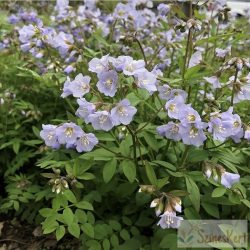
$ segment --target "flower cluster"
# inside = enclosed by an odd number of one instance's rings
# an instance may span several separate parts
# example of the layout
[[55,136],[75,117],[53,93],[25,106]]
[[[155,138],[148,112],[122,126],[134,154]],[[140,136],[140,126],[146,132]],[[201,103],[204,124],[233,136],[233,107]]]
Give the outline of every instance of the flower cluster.
[[209,162],[205,162],[204,165],[204,173],[207,178],[213,178],[214,181],[219,182],[224,186],[227,188],[231,188],[233,184],[234,184],[240,181],[240,175],[227,172],[222,166],[217,164],[213,164]]
[[[150,206],[151,208],[155,208],[155,213],[157,217],[161,217],[157,225],[161,225],[159,226],[164,229],[169,228],[177,228],[181,225],[180,224],[183,219],[182,217],[176,215],[176,212],[181,213],[182,211],[182,206],[181,208],[182,203],[180,198],[163,192],[159,196],[157,195],[159,198],[156,198],[151,202]],[[140,185],[140,188],[138,192],[143,192],[149,194],[154,194],[156,195],[156,187],[152,185]]]
[[164,197],[160,197],[162,198],[157,198],[152,201],[150,207],[154,207],[155,209],[156,216],[160,216],[161,217],[157,225],[161,225],[159,226],[164,229],[169,228],[177,228],[181,225],[180,224],[183,219],[182,217],[176,215],[176,211],[177,212],[181,213],[182,209],[181,208],[181,199],[178,197],[169,197],[168,196],[167,201],[164,206]]
[[34,23],[36,24],[41,22],[41,21],[37,16],[37,12],[33,10],[29,11],[21,9],[21,10],[18,11],[17,14],[11,14],[8,18],[9,23],[14,24],[21,23],[19,22],[30,23]]
[[244,133],[242,126],[242,123],[239,115],[231,113],[233,112],[233,108],[230,108],[228,111],[220,113],[221,112],[215,112],[210,114],[210,120],[208,124],[208,130],[212,135],[214,139],[219,141],[223,143],[226,139],[231,138],[237,143],[241,141],[239,140],[243,137]]
[[67,149],[68,148],[75,148],[79,152],[88,152],[92,150],[97,143],[98,145],[98,140],[94,134],[92,133],[85,133],[80,127],[75,124],[71,122],[69,123],[64,123],[64,124],[60,126],[50,125],[43,125],[43,129],[40,133],[41,138],[44,140],[46,145],[55,149],[59,149],[60,145],[65,145]]
[[167,101],[165,105],[167,112],[169,118],[175,119],[175,122],[171,121],[164,125],[158,127],[157,131],[160,135],[173,140],[178,141],[182,140],[184,144],[197,146],[197,147],[201,146],[206,139],[205,135],[204,130],[208,125],[202,121],[200,116],[198,112],[192,108],[190,104],[185,104],[187,96],[186,92],[180,89],[171,89],[169,85],[165,84],[165,85],[158,87],[159,92],[159,96]]

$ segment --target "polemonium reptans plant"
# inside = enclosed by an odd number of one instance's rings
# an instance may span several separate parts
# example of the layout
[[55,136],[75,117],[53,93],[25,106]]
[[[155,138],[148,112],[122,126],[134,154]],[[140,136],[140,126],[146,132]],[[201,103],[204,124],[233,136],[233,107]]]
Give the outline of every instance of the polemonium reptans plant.
[[[0,95],[0,106],[16,121],[23,121],[8,134],[0,149],[10,148],[17,156],[9,165],[27,175],[36,161],[40,168],[35,175],[24,180],[12,183],[6,188],[8,196],[3,202],[5,209],[28,209],[24,201],[37,201],[37,206],[32,211],[41,211],[36,220],[41,223],[44,234],[54,233],[59,241],[66,233],[78,238],[84,249],[147,249],[174,248],[176,230],[185,219],[249,219],[249,159],[250,127],[249,118],[250,80],[248,51],[249,47],[249,18],[236,19],[224,1],[215,1],[186,3],[188,11],[183,11],[178,3],[169,4],[143,0],[118,2],[93,1],[75,2],[58,0],[54,6],[48,5],[46,16],[40,16],[40,11],[28,10],[13,11],[8,20],[14,30],[12,34],[0,34],[2,45],[0,52],[8,56],[13,48],[18,49],[18,67],[12,67],[18,80],[23,79],[13,96],[10,83]],[[38,138],[27,141],[26,133],[19,139],[14,129],[26,130],[28,125],[29,134],[34,132]],[[14,185],[25,191],[30,189],[30,193],[24,197],[11,193]],[[8,119],[3,119],[3,132],[12,124]],[[0,83],[12,78],[3,70]],[[49,97],[54,96],[53,102],[48,103]],[[27,157],[22,162],[18,157]],[[47,186],[44,177],[49,179]],[[31,104],[26,101],[32,97]]]

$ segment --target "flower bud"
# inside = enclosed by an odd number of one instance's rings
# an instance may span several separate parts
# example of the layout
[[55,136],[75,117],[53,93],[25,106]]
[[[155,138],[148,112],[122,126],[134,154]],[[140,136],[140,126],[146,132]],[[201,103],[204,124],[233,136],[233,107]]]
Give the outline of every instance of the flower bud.
[[182,203],[180,198],[178,197],[172,197],[174,198],[170,198],[169,201],[170,204],[175,211],[180,212],[182,211],[181,203],[182,205]]
[[155,207],[155,213],[157,217],[161,214],[162,214],[164,207],[164,205],[161,197],[159,200],[159,203],[157,207]]
[[59,194],[61,192],[62,188],[61,184],[60,186],[59,184],[56,188],[56,193]]
[[64,188],[67,189],[69,188],[68,184],[66,180],[62,180],[61,182]]
[[159,205],[160,200],[161,199],[157,198],[153,200],[150,205],[151,208],[156,207]]
[[152,185],[140,185],[140,190],[139,188],[138,192],[143,192],[151,194],[156,191],[156,187]]

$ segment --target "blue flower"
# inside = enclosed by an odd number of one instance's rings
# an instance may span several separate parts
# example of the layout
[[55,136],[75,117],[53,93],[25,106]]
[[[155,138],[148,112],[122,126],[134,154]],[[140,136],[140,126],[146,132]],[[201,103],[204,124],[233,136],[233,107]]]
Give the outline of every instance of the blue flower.
[[244,138],[249,141],[250,141],[250,127],[247,127],[246,131],[245,129]]
[[178,216],[176,216],[176,212],[167,210],[160,216],[161,218],[157,225],[161,225],[159,226],[163,229],[170,228],[177,228],[179,227],[181,222],[183,219],[182,217]]
[[118,105],[111,110],[111,118],[113,122],[114,125],[119,125],[121,124],[126,125],[130,124],[133,119],[133,117],[137,111],[137,110],[135,107],[131,106],[129,100],[125,99],[118,103]]
[[167,84],[162,85],[164,86],[158,86],[157,88],[159,92],[159,97],[164,100],[170,100],[171,98],[170,99],[171,91],[171,87]]
[[157,6],[158,13],[160,16],[164,16],[167,15],[170,9],[169,5],[162,3]]
[[240,180],[240,175],[238,174],[233,174],[225,171],[225,173],[224,171],[221,175],[221,184],[227,188],[231,188],[231,186],[235,183],[239,182]]
[[203,77],[207,82],[211,84],[213,89],[220,88],[221,88],[221,83],[220,83],[218,78],[215,76],[211,76],[213,77]]
[[223,142],[230,137],[231,138],[237,143],[241,141],[239,140],[244,136],[244,132],[242,127],[242,123],[239,115],[231,113],[233,112],[233,108],[229,108],[229,110],[225,112],[221,113],[212,113],[211,116],[209,124],[208,122],[209,127],[208,131],[213,134],[213,138],[222,142]]
[[29,43],[31,39],[36,33],[36,27],[30,24],[31,25],[26,25],[21,28],[18,32],[19,32],[19,39],[22,43],[26,44],[24,43]]
[[171,121],[164,125],[157,127],[157,130],[158,134],[169,139],[175,140],[176,141],[180,141],[181,139],[182,138],[180,133],[179,132],[179,124],[175,123]]
[[90,61],[88,65],[89,65],[89,71],[93,72],[98,74],[104,71],[106,71],[110,70],[110,63],[112,60],[112,59],[109,55],[105,55],[107,56],[103,56],[100,60],[99,58],[94,58]]
[[141,88],[145,89],[151,94],[156,91],[157,91],[156,85],[157,81],[157,79],[156,75],[151,72],[150,72],[145,69],[144,71],[137,72],[136,75],[136,83],[139,88]]
[[64,69],[64,72],[67,74],[69,74],[76,71],[76,68],[72,67],[74,66],[70,64],[71,65],[67,65]]
[[112,129],[114,125],[112,121],[110,113],[106,111],[98,111],[93,114],[89,115],[89,120],[91,123],[94,129],[99,130],[101,130],[108,131]]
[[179,128],[179,132],[182,138],[183,143],[187,145],[193,145],[197,147],[201,146],[207,138],[206,137],[203,130],[206,126],[206,124],[201,122],[199,125],[190,125],[186,126],[180,125]]
[[53,38],[53,42],[52,46],[58,50],[60,54],[63,58],[67,56],[68,52],[73,48],[74,40],[72,35],[70,34],[65,33],[61,31]]
[[97,87],[100,92],[107,96],[113,97],[115,94],[117,90],[118,84],[118,75],[116,71],[112,70],[108,71],[105,71],[98,74],[99,81],[97,83]]
[[143,60],[139,60],[137,61],[132,59],[134,58],[127,56],[124,63],[123,68],[122,66],[123,72],[124,74],[130,76],[134,75],[140,72],[145,70],[145,62]]
[[59,144],[57,136],[56,134],[56,130],[57,126],[51,125],[42,125],[42,129],[40,133],[41,138],[43,139],[46,145],[55,149],[58,149],[60,146],[60,142]]
[[89,86],[90,81],[90,77],[88,76],[83,76],[82,74],[78,74],[73,81],[70,81],[70,80],[68,77],[64,85],[64,87],[62,95],[61,95],[63,98],[68,96],[72,94],[75,97],[81,97],[89,92],[90,88],[90,84]]
[[89,119],[89,115],[94,113],[95,112],[95,108],[96,108],[94,104],[87,101],[86,100],[85,98],[79,98],[81,99],[77,99],[77,104],[78,102],[79,107],[76,112],[76,115],[81,118],[88,124],[90,122]]
[[173,99],[168,101],[165,105],[165,107],[167,111],[168,115],[170,118],[179,119],[179,114],[181,110],[185,109],[188,105],[184,104],[183,102],[183,98],[182,98],[178,96],[177,97]]
[[76,149],[79,153],[82,152],[88,152],[92,150],[97,143],[98,145],[98,140],[94,134],[92,133],[84,133],[77,139],[76,144]]
[[75,124],[71,122],[69,123],[65,123],[62,125],[56,128],[56,133],[58,140],[60,144],[66,144],[66,147],[72,147],[76,142],[77,138],[81,137],[83,134],[83,132],[81,128]]
[[186,105],[184,105],[182,109],[180,109],[179,113],[178,118],[183,126],[188,126],[190,124],[199,124],[201,122],[201,118],[198,112],[195,110],[190,106]]

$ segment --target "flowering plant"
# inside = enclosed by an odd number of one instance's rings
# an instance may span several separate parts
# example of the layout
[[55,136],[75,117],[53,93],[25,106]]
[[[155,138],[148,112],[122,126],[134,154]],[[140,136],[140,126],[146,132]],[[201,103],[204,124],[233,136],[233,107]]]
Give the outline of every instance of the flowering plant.
[[[208,1],[204,3],[187,3],[188,13],[183,10],[180,3],[160,4],[142,0],[113,3],[108,10],[97,1],[86,1],[78,6],[71,6],[68,0],[57,1],[48,23],[41,20],[35,11],[21,11],[8,17],[17,32],[9,42],[2,41],[5,51],[18,41],[22,55],[32,61],[29,65],[22,65],[19,69],[23,77],[31,77],[46,86],[59,96],[61,105],[55,108],[54,112],[60,116],[56,119],[43,117],[38,125],[43,143],[39,142],[39,155],[36,159],[43,181],[48,178],[48,184],[37,184],[40,190],[32,199],[43,202],[39,210],[44,235],[54,233],[59,241],[68,233],[81,240],[81,244],[91,249],[109,249],[111,245],[120,249],[161,248],[174,248],[176,243],[176,229],[184,219],[231,218],[249,218],[249,149],[250,131],[249,116],[250,84],[250,60],[244,56],[249,47],[249,29],[244,33],[237,31],[242,23],[249,24],[249,13],[239,21],[222,1]],[[8,196],[5,204],[11,203]],[[42,102],[40,107],[47,107]]]

